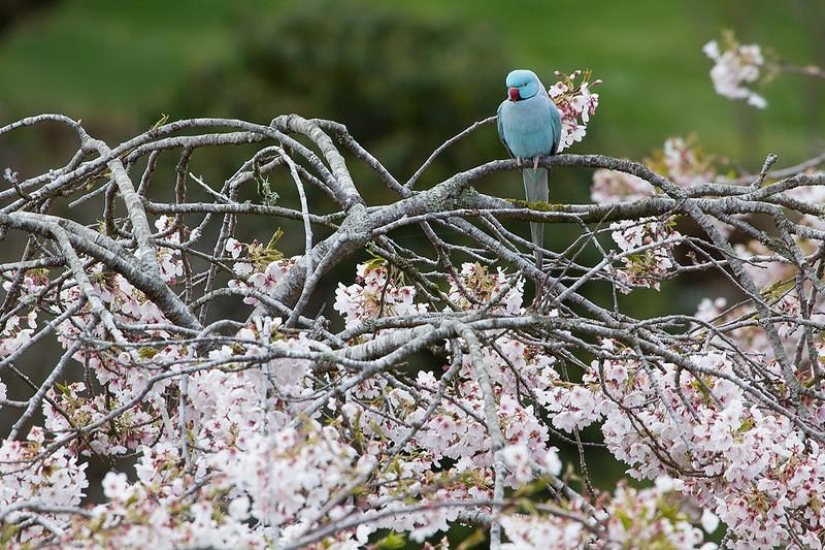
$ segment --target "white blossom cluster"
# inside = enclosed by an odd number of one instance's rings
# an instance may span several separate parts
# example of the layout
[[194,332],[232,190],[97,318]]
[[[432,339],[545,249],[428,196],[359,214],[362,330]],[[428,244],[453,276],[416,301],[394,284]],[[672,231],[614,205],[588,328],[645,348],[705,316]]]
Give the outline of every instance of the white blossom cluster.
[[766,99],[748,87],[759,79],[761,70],[765,63],[761,48],[757,44],[743,45],[733,42],[730,47],[721,52],[718,41],[713,40],[704,45],[703,52],[715,63],[710,72],[711,79],[718,94],[731,99],[741,99],[746,100],[748,104],[763,110],[767,105]]
[[561,137],[558,152],[565,150],[585,137],[590,118],[595,112],[599,103],[599,94],[591,92],[591,88],[601,83],[600,79],[590,82],[591,75],[589,71],[576,70],[570,76],[557,71],[555,75],[561,79],[548,89],[548,93],[560,111],[562,126]]

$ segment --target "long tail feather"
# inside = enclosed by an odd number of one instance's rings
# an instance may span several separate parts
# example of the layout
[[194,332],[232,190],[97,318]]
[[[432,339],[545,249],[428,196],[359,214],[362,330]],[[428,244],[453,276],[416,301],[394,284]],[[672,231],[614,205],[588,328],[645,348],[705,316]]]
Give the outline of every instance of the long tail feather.
[[[549,198],[548,176],[549,178],[548,170],[544,168],[536,169],[523,169],[523,178],[526,196],[528,202],[547,202]],[[532,241],[536,249],[534,253],[536,260],[536,264],[541,270],[543,256],[542,252],[544,237],[544,225],[540,223],[534,223],[530,223]]]

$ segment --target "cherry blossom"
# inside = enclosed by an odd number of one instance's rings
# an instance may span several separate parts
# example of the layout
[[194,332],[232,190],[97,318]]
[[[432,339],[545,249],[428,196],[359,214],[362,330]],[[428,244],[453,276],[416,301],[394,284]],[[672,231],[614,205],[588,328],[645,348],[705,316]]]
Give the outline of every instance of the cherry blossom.
[[562,132],[558,152],[565,150],[575,143],[581,141],[585,137],[590,117],[594,115],[599,103],[599,94],[591,92],[591,87],[601,84],[601,80],[591,81],[592,75],[590,71],[577,70],[568,75],[557,70],[556,75],[560,80],[550,87],[548,93],[560,110],[562,125]]
[[643,179],[633,175],[606,169],[597,169],[593,175],[593,184],[591,188],[591,199],[597,203],[606,203],[638,200],[654,195],[654,188],[650,183]]
[[737,42],[731,33],[726,33],[725,38],[725,50],[721,52],[719,43],[715,40],[708,42],[703,48],[703,53],[716,63],[710,73],[716,92],[721,95],[733,99],[745,99],[748,104],[763,110],[767,105],[767,101],[761,96],[746,86],[759,80],[760,70],[764,65],[765,61],[760,47],[756,44],[742,45]]
[[[86,470],[89,465],[65,448],[54,451],[40,461],[33,460],[43,449],[47,442],[44,430],[36,426],[29,432],[25,441],[4,440],[0,446],[0,510],[21,503],[33,503],[46,508],[78,507],[85,495],[88,484]],[[33,544],[50,533],[38,523],[29,523],[24,521],[31,516],[24,507],[16,511],[12,511],[5,517],[8,522],[21,522],[25,525],[20,534],[20,544]],[[60,522],[59,516],[54,513],[46,513],[45,517],[50,521]]]
[[621,284],[618,288],[626,294],[633,287],[647,287],[659,290],[660,282],[668,277],[669,272],[674,265],[673,251],[674,245],[681,236],[673,227],[673,223],[650,218],[629,222],[615,222],[610,225],[611,236],[624,254],[621,260],[623,267],[615,271]]
[[346,318],[348,326],[352,326],[361,321],[387,316],[400,316],[423,312],[427,309],[424,305],[414,303],[416,292],[414,287],[406,285],[401,287],[388,282],[388,270],[383,265],[361,264],[358,268],[358,283],[348,286],[339,283],[334,308]]

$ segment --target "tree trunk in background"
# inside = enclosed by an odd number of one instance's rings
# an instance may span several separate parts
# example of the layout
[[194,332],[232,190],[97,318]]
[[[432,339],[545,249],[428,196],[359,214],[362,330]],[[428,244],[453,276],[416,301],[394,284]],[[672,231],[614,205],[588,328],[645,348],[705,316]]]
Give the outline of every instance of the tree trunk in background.
[[0,38],[16,24],[24,18],[58,3],[58,0],[0,0]]

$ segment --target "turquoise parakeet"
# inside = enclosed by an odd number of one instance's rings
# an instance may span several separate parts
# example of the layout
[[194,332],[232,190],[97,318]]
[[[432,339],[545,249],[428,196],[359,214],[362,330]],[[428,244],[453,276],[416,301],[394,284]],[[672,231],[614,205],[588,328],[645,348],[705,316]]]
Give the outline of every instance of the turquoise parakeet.
[[[498,110],[498,132],[501,140],[512,157],[516,158],[519,164],[525,161],[529,165],[522,170],[527,202],[547,202],[549,197],[548,169],[538,167],[539,156],[554,155],[558,150],[561,134],[561,117],[559,111],[535,73],[529,70],[519,69],[510,72],[506,77],[507,99],[502,102]],[[532,240],[536,248],[535,255],[537,266],[541,269],[543,241],[543,225],[538,223],[530,223]]]

